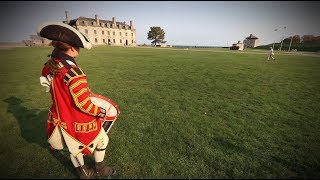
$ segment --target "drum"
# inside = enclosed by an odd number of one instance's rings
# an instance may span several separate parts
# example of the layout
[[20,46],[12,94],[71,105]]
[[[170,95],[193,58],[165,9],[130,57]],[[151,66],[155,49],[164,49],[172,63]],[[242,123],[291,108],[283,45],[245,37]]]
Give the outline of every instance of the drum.
[[103,120],[103,128],[104,128],[106,133],[108,133],[116,120],[120,113],[120,110],[118,106],[111,100],[110,99],[98,94],[91,93],[90,98],[93,104],[94,104],[97,106],[104,108],[109,114],[107,113],[106,117]]

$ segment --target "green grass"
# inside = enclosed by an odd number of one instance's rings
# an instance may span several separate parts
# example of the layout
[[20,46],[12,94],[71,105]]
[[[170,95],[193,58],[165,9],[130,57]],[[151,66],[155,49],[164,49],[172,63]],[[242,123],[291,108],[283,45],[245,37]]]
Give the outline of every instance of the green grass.
[[[77,61],[87,75],[90,89],[115,101],[122,112],[109,134],[110,141],[107,149],[106,162],[117,169],[118,174],[115,178],[230,178],[320,178],[320,104],[320,57],[277,55],[277,63],[266,62],[266,54],[215,52],[217,51],[194,51],[147,48],[97,47],[90,50],[81,50],[81,54]],[[39,83],[41,69],[52,48],[17,48],[0,51],[0,77],[1,89],[0,114],[1,118],[0,129],[0,177],[19,178],[77,178],[67,152],[50,152],[46,140],[46,115],[51,104],[50,96]],[[86,162],[93,164],[92,156],[86,156]]]

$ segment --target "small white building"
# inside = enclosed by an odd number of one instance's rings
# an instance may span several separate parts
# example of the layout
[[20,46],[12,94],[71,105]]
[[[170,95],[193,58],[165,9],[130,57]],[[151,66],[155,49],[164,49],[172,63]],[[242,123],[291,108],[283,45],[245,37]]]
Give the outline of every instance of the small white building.
[[171,45],[165,44],[161,44],[160,47],[173,47]]
[[233,46],[230,47],[230,50],[243,50],[244,49],[244,45],[241,41],[237,41],[239,42],[231,45]]

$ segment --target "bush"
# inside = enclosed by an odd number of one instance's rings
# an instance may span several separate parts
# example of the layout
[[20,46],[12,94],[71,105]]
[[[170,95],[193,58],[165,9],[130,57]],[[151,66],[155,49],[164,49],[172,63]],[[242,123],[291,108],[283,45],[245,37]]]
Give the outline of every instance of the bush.
[[[297,44],[291,44],[290,50],[295,49],[297,49],[297,51],[301,51],[316,52],[320,51],[320,43],[318,42],[304,42]],[[273,47],[273,44],[268,44],[270,45],[266,45],[255,47],[255,49],[270,49],[268,48]],[[290,44],[287,43],[283,43],[281,50],[286,51],[288,51]],[[274,46],[274,50],[279,50],[281,46],[281,43],[275,43]]]

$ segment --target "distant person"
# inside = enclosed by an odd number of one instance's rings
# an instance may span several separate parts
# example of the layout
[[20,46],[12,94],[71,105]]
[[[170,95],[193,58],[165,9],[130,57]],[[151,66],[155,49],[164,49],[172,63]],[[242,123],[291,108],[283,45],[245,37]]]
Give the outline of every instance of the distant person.
[[[66,145],[70,154],[71,161],[78,173],[80,179],[87,179],[96,176],[110,176],[115,174],[115,169],[106,165],[104,161],[105,153],[109,139],[102,125],[102,120],[109,116],[108,108],[99,107],[93,103],[90,98],[91,91],[88,86],[86,75],[76,63],[75,58],[79,56],[80,48],[90,49],[91,45],[87,39],[78,31],[70,25],[62,23],[46,23],[38,28],[38,35],[52,40],[51,44],[54,48],[52,52],[51,57],[45,64],[42,70],[40,81],[41,85],[47,85],[47,92],[51,93],[52,105],[48,114],[47,124],[48,140],[53,150],[56,149],[61,150]],[[89,155],[94,154],[95,167],[91,168],[84,163],[84,155]]]
[[272,47],[270,47],[270,50],[268,55],[268,59],[269,61],[271,57],[275,62],[275,58],[273,57],[274,55],[274,51]]

